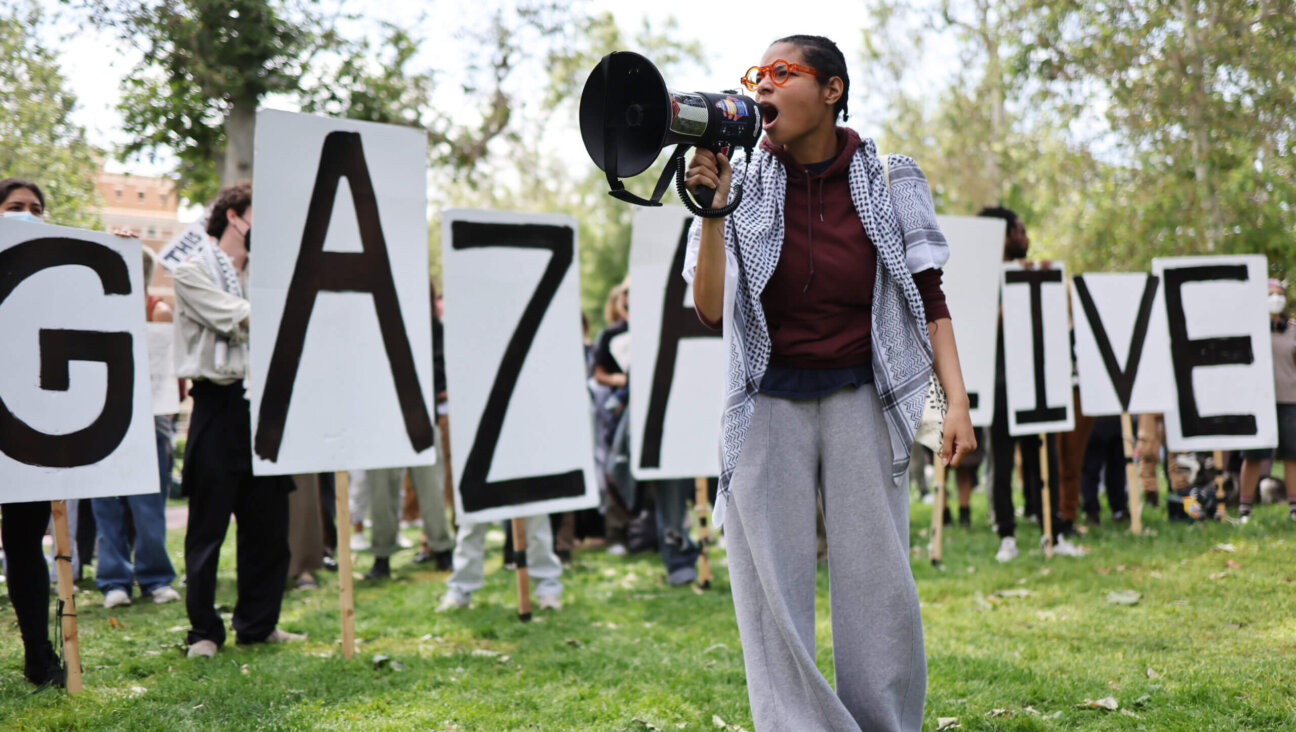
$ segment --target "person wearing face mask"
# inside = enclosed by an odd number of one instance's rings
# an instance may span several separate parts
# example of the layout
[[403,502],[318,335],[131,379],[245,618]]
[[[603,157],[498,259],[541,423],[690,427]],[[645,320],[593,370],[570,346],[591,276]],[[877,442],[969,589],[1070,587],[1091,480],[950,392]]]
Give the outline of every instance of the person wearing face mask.
[[1260,475],[1261,463],[1272,458],[1282,460],[1289,505],[1289,518],[1296,522],[1296,326],[1296,322],[1288,317],[1286,285],[1276,279],[1270,279],[1268,285],[1268,301],[1273,359],[1278,428],[1278,446],[1275,450],[1263,449],[1243,451],[1243,462],[1240,478],[1240,494],[1239,517],[1244,524],[1249,521]]
[[[847,111],[849,79],[842,51],[827,37],[796,35],[776,40],[741,80],[755,96],[765,137],[749,162],[732,168],[726,156],[699,149],[688,164],[686,186],[715,189],[714,208],[728,205],[733,180],[745,184],[741,203],[730,217],[698,219],[691,228],[683,276],[692,283],[699,319],[724,331],[728,387],[722,427],[721,473],[714,522],[726,530],[731,586],[746,666],[749,699],[756,730],[919,730],[927,685],[919,601],[910,567],[907,465],[933,370],[949,398],[940,460],[956,467],[976,445],[949,315],[939,283],[950,250],[937,224],[929,186],[917,163],[902,154],[879,159],[875,143],[836,123]],[[821,497],[827,538],[836,690],[820,673],[815,662],[816,498]]]
[[237,520],[237,598],[232,622],[239,643],[304,641],[305,636],[286,632],[277,627],[290,557],[288,538],[289,500],[294,481],[288,476],[256,476],[252,475],[250,408],[243,383],[247,373],[247,341],[250,306],[246,294],[252,210],[251,185],[243,182],[220,190],[206,225],[209,238],[174,270],[177,376],[192,380],[193,407],[185,453],[183,482],[190,497],[185,543],[185,562],[187,577],[186,608],[191,627],[187,637],[190,657],[213,657],[225,640],[225,627],[215,607],[218,558],[232,514]]
[[[65,675],[60,659],[54,650],[49,637],[49,587],[48,568],[42,548],[42,541],[51,517],[51,505],[49,501],[5,503],[0,508],[0,541],[4,547],[6,588],[16,616],[24,648],[24,677],[37,686],[63,686]],[[41,190],[36,184],[23,180],[10,178],[0,181],[0,214],[4,219],[43,222],[45,201]]]

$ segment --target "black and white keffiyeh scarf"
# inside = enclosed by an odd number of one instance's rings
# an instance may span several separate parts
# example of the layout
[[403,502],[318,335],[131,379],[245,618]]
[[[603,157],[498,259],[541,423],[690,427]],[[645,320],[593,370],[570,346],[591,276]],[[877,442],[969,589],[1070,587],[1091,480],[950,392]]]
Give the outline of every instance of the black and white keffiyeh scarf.
[[[914,437],[921,418],[932,367],[932,354],[921,297],[911,273],[942,267],[948,258],[948,245],[937,224],[931,194],[925,177],[912,157],[889,155],[890,187],[873,140],[865,138],[853,157],[847,170],[851,196],[866,233],[876,247],[878,262],[872,305],[872,361],[875,384],[889,428],[893,457],[893,478],[899,486],[905,480]],[[753,415],[757,390],[769,363],[771,343],[760,297],[779,260],[784,237],[783,208],[788,177],[784,166],[767,151],[759,150],[751,159],[734,165],[734,180],[745,180],[745,193],[738,210],[725,220],[726,273],[723,329],[726,355],[726,394],[722,419],[720,492],[712,521],[717,528],[723,525],[733,474]],[[690,230],[684,277],[691,283],[695,272],[701,229],[697,220]]]
[[[213,283],[227,293],[240,298],[246,298],[238,272],[228,257],[220,248],[216,239],[209,236],[189,257],[196,258],[204,264]],[[229,370],[229,347],[244,349],[243,358],[235,362],[240,365],[246,363],[246,340],[234,344],[218,335],[213,354],[214,367],[218,370],[224,372]]]

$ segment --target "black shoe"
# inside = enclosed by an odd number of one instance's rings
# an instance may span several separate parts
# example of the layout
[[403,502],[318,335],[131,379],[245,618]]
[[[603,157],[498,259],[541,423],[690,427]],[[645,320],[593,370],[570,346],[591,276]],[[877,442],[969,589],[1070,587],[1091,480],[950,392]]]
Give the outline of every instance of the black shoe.
[[52,686],[61,688],[65,686],[65,671],[60,660],[49,641],[45,641],[42,647],[27,653],[24,666],[24,675],[27,680],[38,687]]
[[452,551],[446,550],[435,554],[435,566],[437,571],[449,571],[453,569],[453,556]]
[[1152,508],[1157,508],[1159,505],[1159,492],[1145,492],[1143,497],[1145,505]]
[[565,566],[570,566],[572,559],[572,550],[555,550],[555,555],[559,558],[561,563]]
[[1112,511],[1112,518],[1114,522],[1120,523],[1128,521],[1129,517],[1127,512],[1122,510]]
[[971,511],[969,507],[960,507],[958,521],[960,528],[971,528]]
[[334,572],[338,571],[338,563],[334,557],[326,554],[322,560],[322,565],[325,570]]
[[951,526],[954,522],[950,510],[947,505],[944,510],[942,515],[943,525],[947,526]]
[[364,579],[369,580],[385,579],[391,577],[390,562],[389,558],[381,557],[375,559],[372,568],[364,575]]
[[1086,516],[1086,524],[1090,526],[1099,526],[1101,523],[1101,519],[1099,514],[1095,513],[1088,513]]
[[432,561],[437,557],[434,553],[427,549],[423,549],[416,554],[412,560],[413,563],[418,564],[424,564]]

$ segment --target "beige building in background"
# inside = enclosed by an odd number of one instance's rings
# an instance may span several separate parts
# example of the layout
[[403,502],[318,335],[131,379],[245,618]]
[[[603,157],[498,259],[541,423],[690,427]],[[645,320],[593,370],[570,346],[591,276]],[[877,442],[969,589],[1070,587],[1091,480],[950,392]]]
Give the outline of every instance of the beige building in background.
[[[186,227],[178,219],[179,202],[175,181],[168,178],[109,173],[100,168],[96,182],[96,188],[103,205],[99,211],[105,230],[125,229],[138,234],[144,244],[157,252]],[[158,295],[169,301],[174,297],[170,272],[159,266],[149,287],[150,294]]]

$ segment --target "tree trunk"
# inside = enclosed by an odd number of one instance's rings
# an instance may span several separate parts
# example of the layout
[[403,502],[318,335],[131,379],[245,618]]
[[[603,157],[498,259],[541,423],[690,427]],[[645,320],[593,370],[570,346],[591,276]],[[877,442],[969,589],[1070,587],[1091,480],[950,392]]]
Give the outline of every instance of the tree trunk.
[[255,129],[256,99],[235,99],[224,123],[226,135],[226,146],[221,181],[222,185],[229,185],[238,181],[251,179],[253,170],[253,150]]
[[1208,101],[1209,80],[1213,69],[1208,71],[1197,28],[1198,18],[1194,4],[1188,0],[1180,0],[1180,6],[1184,16],[1185,39],[1192,67],[1190,74],[1192,84],[1198,95],[1196,102],[1188,105],[1188,122],[1192,131],[1192,150],[1194,173],[1201,205],[1206,216],[1206,223],[1204,227],[1206,251],[1215,252],[1224,235],[1223,219],[1217,190],[1208,159],[1210,147],[1207,121],[1203,110]]

